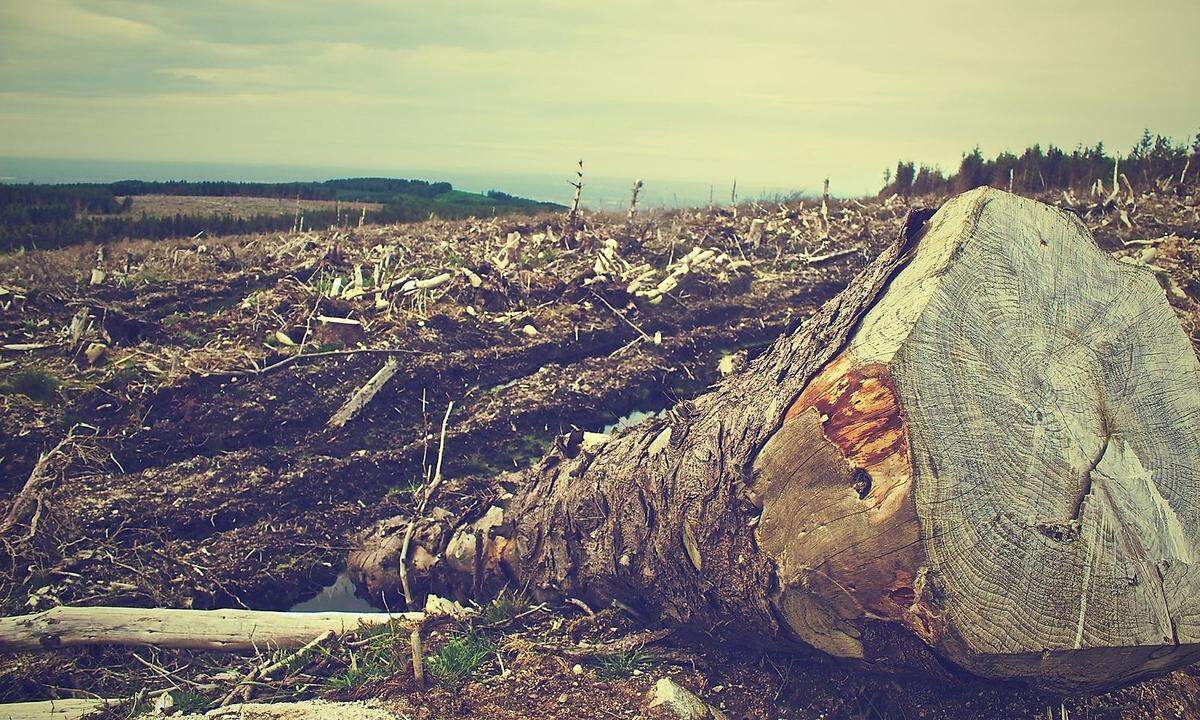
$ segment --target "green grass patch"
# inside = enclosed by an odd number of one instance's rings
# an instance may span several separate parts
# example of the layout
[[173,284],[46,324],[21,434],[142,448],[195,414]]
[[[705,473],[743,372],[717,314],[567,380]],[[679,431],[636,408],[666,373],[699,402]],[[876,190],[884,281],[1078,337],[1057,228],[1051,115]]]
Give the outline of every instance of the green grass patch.
[[485,626],[494,626],[509,622],[522,613],[530,609],[532,603],[527,595],[519,591],[506,588],[500,592],[494,600],[481,608],[478,617],[478,622]]
[[452,636],[448,642],[426,659],[426,666],[430,675],[443,684],[449,686],[461,685],[473,676],[496,652],[494,643],[473,629]]
[[392,624],[365,628],[358,636],[367,642],[360,647],[348,649],[349,657],[342,660],[347,664],[343,670],[327,677],[326,686],[334,690],[350,690],[358,688],[369,682],[407,671],[411,656],[408,633],[402,633]]
[[175,713],[187,715],[188,714],[202,714],[213,708],[214,702],[208,698],[201,694],[191,690],[184,689],[171,692],[174,703]]
[[384,678],[390,674],[384,667],[367,661],[359,655],[351,652],[350,662],[346,669],[327,678],[326,683],[328,687],[334,690],[352,690],[362,686],[370,681]]
[[406,484],[400,484],[389,486],[384,496],[401,495],[407,495],[415,502],[418,498],[423,487],[423,483],[419,478]]
[[6,382],[0,386],[0,393],[12,395],[23,395],[37,402],[45,404],[51,402],[56,396],[62,384],[61,380],[48,372],[37,368],[27,368],[17,372]]
[[185,330],[180,334],[180,338],[183,345],[189,347],[199,347],[205,345],[205,338],[194,332]]
[[636,670],[645,671],[657,663],[657,657],[640,649],[597,655],[592,661],[596,668],[598,676],[608,679],[616,679],[630,677]]
[[463,457],[456,465],[456,469],[462,474],[485,476],[491,476],[499,473],[506,469],[503,465],[498,464],[487,458],[484,454],[477,452],[472,452]]

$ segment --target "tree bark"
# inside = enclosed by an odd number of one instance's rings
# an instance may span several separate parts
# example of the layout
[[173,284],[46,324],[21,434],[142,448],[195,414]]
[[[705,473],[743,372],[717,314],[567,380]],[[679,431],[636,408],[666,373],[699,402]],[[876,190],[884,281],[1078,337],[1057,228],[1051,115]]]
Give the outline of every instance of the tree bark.
[[[516,492],[452,531],[427,521],[417,536],[419,563],[409,570],[433,588],[479,598],[508,582],[544,598],[578,597],[596,607],[617,601],[645,615],[773,649],[804,646],[880,668],[1018,680],[1057,691],[1096,692],[1176,668],[1200,656],[1200,582],[1195,567],[1200,457],[1200,363],[1152,274],[1106,256],[1074,215],[997,190],[982,188],[952,199],[936,213],[913,213],[902,236],[804,326],[786,334],[744,371],[723,380],[708,393],[598,444],[568,437],[539,464],[512,480]],[[352,561],[371,590],[393,583],[394,533],[383,526]]]

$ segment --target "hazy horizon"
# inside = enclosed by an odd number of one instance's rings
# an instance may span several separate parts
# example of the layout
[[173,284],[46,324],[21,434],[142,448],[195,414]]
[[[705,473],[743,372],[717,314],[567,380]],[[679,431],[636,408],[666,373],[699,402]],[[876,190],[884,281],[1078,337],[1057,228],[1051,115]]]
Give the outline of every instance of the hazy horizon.
[[916,8],[897,3],[674,2],[585,5],[554,0],[503,6],[476,0],[447,6],[363,0],[330,5],[272,0],[154,3],[131,0],[0,0],[0,156],[46,160],[326,168],[369,168],[397,176],[566,179],[581,156],[591,176],[617,187],[637,177],[701,189],[726,198],[735,177],[743,197],[792,189],[815,190],[828,175],[838,195],[877,191],[884,169],[905,158],[954,170],[962,153],[977,145],[987,154],[1050,142],[1067,148],[1099,142],[1126,152],[1146,127],[1184,141],[1200,130],[1200,94],[1187,89],[1200,63],[1194,28],[1200,25],[1200,3],[1175,0],[1154,3],[1064,2],[1051,11],[1042,3],[927,2]]
[[[334,167],[275,164],[220,163],[200,161],[137,161],[115,159],[0,157],[0,182],[17,184],[106,183],[130,179],[150,180],[274,182],[319,181],[340,178],[377,176],[451,182],[458,189],[481,193],[490,190],[499,190],[523,197],[568,204],[574,192],[567,180],[575,179],[573,173],[551,174],[445,170],[370,166],[350,166]],[[706,204],[711,196],[718,205],[729,202],[732,190],[732,179],[720,184],[649,178],[638,195],[641,207],[682,207]],[[589,173],[584,181],[583,206],[597,208],[626,208],[633,181],[628,178],[599,177]],[[769,199],[796,194],[819,195],[821,188],[750,186],[740,183],[737,192],[738,200]]]

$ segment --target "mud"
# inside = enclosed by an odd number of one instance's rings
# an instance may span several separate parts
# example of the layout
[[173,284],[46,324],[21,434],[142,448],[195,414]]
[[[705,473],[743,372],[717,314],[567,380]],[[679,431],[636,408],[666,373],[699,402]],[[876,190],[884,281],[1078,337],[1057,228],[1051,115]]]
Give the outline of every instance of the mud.
[[[132,241],[0,257],[0,344],[45,346],[1,354],[0,491],[7,499],[20,490],[38,456],[75,427],[81,448],[58,470],[37,504],[37,520],[24,518],[0,554],[0,610],[11,615],[61,603],[289,609],[333,587],[347,603],[341,572],[358,536],[381,519],[411,514],[414,495],[442,449],[446,482],[437,503],[457,515],[494,496],[498,473],[529,464],[561,434],[575,428],[603,432],[697,394],[748,353],[755,353],[830,297],[898,230],[909,205],[897,198],[834,204],[826,223],[813,202],[663,213],[638,222],[592,217],[581,234],[564,233],[559,216],[363,228],[349,234],[311,233],[159,242]],[[1200,222],[1194,197],[1143,197],[1128,228],[1113,211],[1075,206],[1106,246],[1137,260],[1146,246],[1124,246],[1123,241],[1177,234],[1154,247],[1167,293],[1194,334],[1198,331],[1194,242]],[[124,689],[94,668],[138,665],[124,650],[76,652],[64,666],[42,656],[0,657],[0,700],[36,699],[69,694],[70,688]],[[763,670],[764,656],[746,656],[720,672],[754,676],[772,700],[746,713],[805,717],[803,692],[830,699],[816,679]],[[633,273],[643,263],[661,280],[693,246],[724,253],[723,263],[694,269],[657,303],[630,290]],[[400,358],[402,369],[355,419],[340,429],[326,428],[328,419],[383,363],[388,353]],[[317,343],[310,331],[318,315],[355,318],[364,326],[361,344]],[[894,681],[838,671],[831,687],[853,683],[872,698],[893,697]],[[468,699],[469,711],[516,717],[520,703],[496,700]],[[431,291],[404,292],[404,280],[431,278],[446,270],[453,279]],[[1195,702],[1191,675],[1152,686]],[[610,239],[629,274],[597,268]],[[68,327],[81,310],[88,309],[92,328],[72,343]],[[335,278],[346,284],[362,272],[365,292],[330,294]],[[514,232],[521,236],[517,258],[505,261],[498,253]],[[104,357],[94,366],[82,359],[89,343],[104,344]],[[768,221],[760,242],[751,245],[749,229],[754,218]],[[967,695],[946,716],[976,717]],[[858,716],[890,717],[877,699]],[[707,686],[733,683],[701,673],[689,679]],[[89,285],[100,252],[106,280]],[[826,261],[821,256],[853,247],[855,252]],[[443,444],[440,424],[451,402]]]

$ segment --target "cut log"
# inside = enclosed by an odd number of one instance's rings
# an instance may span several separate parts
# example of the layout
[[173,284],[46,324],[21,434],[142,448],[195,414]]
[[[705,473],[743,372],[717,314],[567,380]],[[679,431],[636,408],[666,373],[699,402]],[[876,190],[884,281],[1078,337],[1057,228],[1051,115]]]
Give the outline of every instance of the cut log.
[[231,610],[148,609],[115,607],[70,607],[64,606],[29,615],[0,618],[0,651],[47,649],[93,644],[164,647],[214,651],[238,651],[301,647],[329,630],[339,635],[365,626],[380,625],[396,619],[410,627],[425,617],[423,613],[359,613],[339,612],[307,613]]
[[[520,490],[486,509],[494,521],[481,527],[472,516],[439,532],[425,523],[409,574],[441,592],[480,597],[512,581],[546,599],[578,597],[593,607],[619,602],[646,617],[695,626],[741,642],[773,647],[804,646],[888,670],[914,670],[946,678],[962,672],[1071,692],[1101,691],[1170,670],[1200,657],[1200,578],[1195,565],[1200,484],[1200,362],[1152,274],[1103,254],[1075,215],[994,189],[982,188],[954,198],[938,211],[910,214],[903,236],[814,317],[710,392],[593,447],[567,443],[512,481]],[[388,593],[395,574],[362,569],[357,573]],[[389,551],[380,543],[355,555],[384,568]],[[447,547],[476,549],[451,563]]]
[[957,198],[932,219],[912,259],[863,318],[851,339],[789,406],[783,425],[758,454],[750,490],[763,510],[758,536],[760,547],[775,562],[781,587],[775,601],[791,629],[811,644],[836,655],[863,656],[870,624],[884,617],[905,627],[953,662],[979,675],[1025,678],[1055,688],[1101,688],[1186,662],[1198,655],[1200,580],[1195,570],[1200,454],[1200,365],[1153,275],[1117,262],[1099,250],[1075,216],[997,191],[982,190]]
[[54,700],[11,703],[0,704],[0,720],[76,720],[92,715],[109,706],[118,704],[120,700],[92,699],[60,699]]

